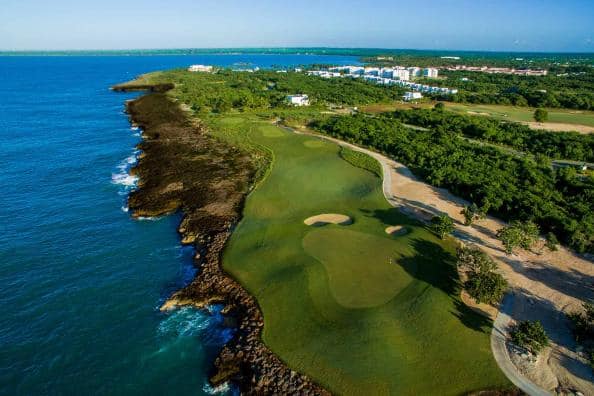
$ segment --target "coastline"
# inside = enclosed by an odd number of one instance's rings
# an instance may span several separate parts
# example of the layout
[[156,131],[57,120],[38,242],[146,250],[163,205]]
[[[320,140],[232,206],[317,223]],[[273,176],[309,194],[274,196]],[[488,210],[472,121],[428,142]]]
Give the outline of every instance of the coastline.
[[173,294],[161,309],[168,310],[187,305],[203,308],[209,304],[220,303],[225,305],[223,312],[228,323],[236,328],[235,336],[223,347],[215,361],[210,381],[213,387],[229,381],[238,385],[242,393],[253,394],[297,393],[309,395],[325,395],[329,393],[306,377],[290,369],[260,341],[264,323],[262,313],[254,298],[237,282],[225,273],[221,266],[221,254],[234,227],[240,221],[244,200],[255,182],[256,170],[249,155],[207,135],[205,127],[189,119],[180,106],[169,99],[164,93],[174,87],[170,84],[123,84],[112,87],[114,91],[149,91],[144,95],[125,104],[131,121],[142,130],[142,142],[136,147],[144,153],[129,173],[138,177],[138,188],[129,195],[128,205],[134,218],[159,216],[181,211],[184,217],[177,229],[183,244],[196,246],[194,262],[199,271],[195,279],[186,287]]

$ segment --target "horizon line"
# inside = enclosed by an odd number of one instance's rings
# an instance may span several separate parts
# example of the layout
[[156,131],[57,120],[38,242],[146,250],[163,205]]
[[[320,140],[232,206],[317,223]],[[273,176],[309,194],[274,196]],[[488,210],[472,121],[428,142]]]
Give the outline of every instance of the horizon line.
[[160,48],[132,48],[114,49],[106,48],[84,49],[0,49],[0,54],[7,53],[13,54],[26,53],[56,53],[115,52],[120,52],[157,51],[163,52],[170,51],[215,51],[220,50],[224,51],[235,50],[239,52],[242,50],[304,50],[347,50],[390,51],[408,51],[431,52],[472,52],[495,53],[511,53],[534,54],[567,54],[594,55],[594,51],[553,51],[531,50],[503,50],[481,49],[447,49],[425,48],[396,48],[374,47],[324,46],[256,46],[230,47],[222,46],[220,47],[182,47]]

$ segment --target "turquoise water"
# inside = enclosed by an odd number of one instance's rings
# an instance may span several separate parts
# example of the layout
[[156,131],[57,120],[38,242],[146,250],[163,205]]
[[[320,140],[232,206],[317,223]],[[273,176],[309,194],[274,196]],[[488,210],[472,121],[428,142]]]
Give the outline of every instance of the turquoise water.
[[181,247],[175,229],[180,219],[177,215],[156,220],[134,221],[126,211],[126,195],[134,186],[126,172],[134,162],[134,147],[140,139],[138,131],[132,130],[124,111],[124,101],[136,95],[110,92],[110,86],[149,71],[186,66],[193,63],[228,65],[247,63],[260,67],[317,63],[354,63],[355,58],[296,55],[205,55],[199,56],[23,57],[0,57],[0,305],[0,394],[54,395],[71,394],[188,394],[231,393],[229,388],[210,389],[205,381],[219,347],[233,334],[233,329],[224,328],[218,306],[204,312],[187,308],[169,314],[160,313],[158,307],[170,294],[193,279],[192,249]]

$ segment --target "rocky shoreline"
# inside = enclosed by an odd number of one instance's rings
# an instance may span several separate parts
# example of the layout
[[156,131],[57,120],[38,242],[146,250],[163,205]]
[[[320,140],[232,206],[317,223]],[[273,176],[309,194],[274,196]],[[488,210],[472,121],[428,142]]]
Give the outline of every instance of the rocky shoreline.
[[257,172],[252,155],[230,146],[209,136],[204,126],[188,118],[182,108],[164,93],[173,87],[169,84],[154,85],[133,83],[114,86],[114,91],[150,91],[145,95],[127,103],[127,110],[133,123],[142,129],[143,140],[138,147],[142,152],[137,165],[130,172],[139,177],[138,189],[130,194],[128,205],[134,217],[158,216],[181,211],[184,217],[178,229],[184,244],[193,245],[196,249],[195,264],[199,269],[199,274],[188,286],[174,294],[161,309],[166,310],[185,305],[201,307],[214,303],[225,304],[224,314],[229,324],[237,329],[234,337],[222,349],[215,361],[211,381],[213,386],[229,381],[238,385],[241,392],[247,394],[279,394],[328,395],[329,392],[312,382],[309,378],[290,369],[261,342],[261,333],[264,323],[262,314],[256,300],[222,269],[221,255],[234,226],[240,219],[245,198],[254,182]]

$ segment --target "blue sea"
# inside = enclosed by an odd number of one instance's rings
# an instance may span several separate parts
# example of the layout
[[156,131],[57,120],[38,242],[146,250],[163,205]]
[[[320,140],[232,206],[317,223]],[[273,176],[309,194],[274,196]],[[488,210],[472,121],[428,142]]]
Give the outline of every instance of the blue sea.
[[213,389],[208,385],[207,377],[218,350],[233,334],[233,329],[225,328],[217,305],[203,311],[186,308],[165,315],[157,309],[163,301],[195,276],[191,248],[181,246],[176,230],[179,216],[133,221],[126,209],[126,197],[136,181],[126,174],[135,161],[134,147],[140,140],[139,131],[132,128],[124,111],[124,101],[138,95],[111,92],[108,87],[150,71],[181,67],[196,63],[230,66],[247,64],[262,67],[326,63],[339,64],[356,63],[356,58],[337,56],[286,55],[212,55],[197,56],[124,56],[0,57],[0,307],[0,395],[77,395],[81,394],[140,395],[175,395],[228,394],[235,392],[228,385]]

